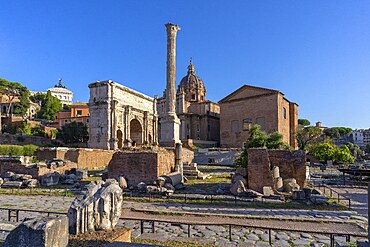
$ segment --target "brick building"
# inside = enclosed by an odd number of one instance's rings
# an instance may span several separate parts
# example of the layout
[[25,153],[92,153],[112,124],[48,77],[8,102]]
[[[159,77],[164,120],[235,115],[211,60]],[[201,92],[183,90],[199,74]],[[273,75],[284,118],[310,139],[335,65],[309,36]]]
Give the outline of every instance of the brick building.
[[86,125],[88,126],[89,124],[90,115],[89,110],[88,104],[84,102],[77,102],[70,105],[70,110],[63,110],[56,113],[56,122],[51,126],[61,129],[62,126],[67,123],[74,122],[72,121],[78,122],[82,122]]
[[283,93],[275,90],[252,86],[244,85],[219,101],[220,107],[220,138],[222,147],[228,147],[241,148],[249,135],[249,129],[252,125],[257,124],[261,126],[261,130],[271,133],[277,131],[281,133],[285,142],[295,148],[297,147],[295,136],[298,123],[298,105],[285,98]]

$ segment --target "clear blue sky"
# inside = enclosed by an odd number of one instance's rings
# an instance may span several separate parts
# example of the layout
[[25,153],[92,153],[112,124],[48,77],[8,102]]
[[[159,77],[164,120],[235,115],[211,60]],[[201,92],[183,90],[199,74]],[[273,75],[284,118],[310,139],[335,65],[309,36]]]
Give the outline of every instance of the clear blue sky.
[[345,126],[355,128],[370,128],[369,102],[370,84],[370,1],[339,1],[275,1],[218,1],[214,0],[182,1],[125,1],[37,0],[33,1],[1,0],[0,5],[0,76],[8,80],[21,82],[31,90],[42,91],[55,85],[60,77],[68,88],[75,92],[74,100],[87,101],[89,96],[88,84],[98,80],[110,79],[148,95],[162,95],[165,86],[166,52],[166,34],[164,24],[168,22],[178,24],[182,29],[178,34],[177,45],[177,83],[186,74],[189,58],[193,57],[196,72],[205,82],[208,100],[218,101],[244,84],[270,88],[282,91],[288,99],[299,104],[299,118],[308,118],[311,122],[322,121],[325,126]]

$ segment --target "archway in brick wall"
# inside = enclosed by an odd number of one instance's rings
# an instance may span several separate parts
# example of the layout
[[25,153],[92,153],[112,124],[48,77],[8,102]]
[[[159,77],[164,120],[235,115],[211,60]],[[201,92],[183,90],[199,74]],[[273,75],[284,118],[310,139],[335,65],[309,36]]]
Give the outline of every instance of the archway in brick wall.
[[143,143],[143,138],[142,127],[140,123],[137,119],[134,119],[130,121],[130,137],[133,143],[133,145],[138,144],[140,144],[139,145]]

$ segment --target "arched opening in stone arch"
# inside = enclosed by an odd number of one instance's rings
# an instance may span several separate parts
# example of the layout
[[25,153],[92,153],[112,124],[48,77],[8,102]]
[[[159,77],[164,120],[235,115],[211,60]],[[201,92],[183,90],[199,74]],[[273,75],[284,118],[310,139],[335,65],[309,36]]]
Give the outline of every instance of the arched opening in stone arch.
[[134,119],[130,121],[130,136],[133,145],[137,144],[141,145],[143,142],[143,138],[142,127],[140,123],[137,119]]
[[118,149],[121,149],[123,146],[123,134],[121,130],[119,130],[121,129],[117,130],[117,139]]

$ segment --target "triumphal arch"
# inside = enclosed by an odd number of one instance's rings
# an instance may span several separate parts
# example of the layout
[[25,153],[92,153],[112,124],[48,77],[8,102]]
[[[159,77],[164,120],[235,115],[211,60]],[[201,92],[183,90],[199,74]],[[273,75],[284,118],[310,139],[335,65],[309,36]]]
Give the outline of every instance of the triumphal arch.
[[158,145],[158,136],[157,132],[158,124],[158,118],[156,110],[156,99],[143,94],[112,81],[108,80],[94,82],[89,85],[90,90],[89,107],[90,112],[89,137],[88,146],[91,148],[96,148],[112,150],[119,149],[125,147],[147,145]]

